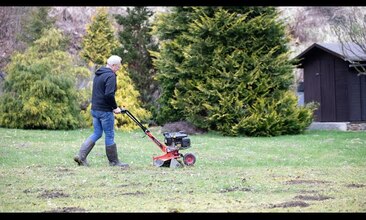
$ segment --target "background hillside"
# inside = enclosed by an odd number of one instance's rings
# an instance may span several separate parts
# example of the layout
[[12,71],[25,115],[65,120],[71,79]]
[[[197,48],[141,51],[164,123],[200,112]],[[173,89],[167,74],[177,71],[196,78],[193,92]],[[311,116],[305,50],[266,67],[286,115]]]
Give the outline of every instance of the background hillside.
[[[346,14],[350,12],[351,7],[277,7],[279,8],[292,36],[292,48],[294,55],[299,53],[314,42],[336,42],[337,40],[330,27],[337,15],[342,14]],[[71,38],[71,44],[69,50],[70,54],[76,54],[80,49],[81,40],[86,31],[86,26],[90,21],[91,17],[95,14],[97,7],[52,7],[50,11],[50,16],[55,18],[57,27],[64,31],[66,34],[70,34]],[[17,40],[17,33],[22,32],[21,20],[28,18],[31,7],[0,7],[0,17],[1,15],[0,26],[1,30],[0,37],[0,72],[9,60],[11,53],[16,50],[21,50],[23,46]],[[110,14],[126,14],[127,7],[107,7]],[[168,11],[170,7],[150,7],[154,12]],[[117,29],[121,28],[116,24]]]
[[[294,56],[301,52],[314,42],[337,42],[336,36],[332,32],[331,27],[337,15],[350,13],[352,7],[278,7],[292,37],[291,48]],[[35,7],[0,7],[0,39],[0,79],[5,77],[4,68],[9,61],[10,56],[14,51],[24,49],[25,46],[17,39],[17,34],[22,32],[22,24],[30,15],[30,11]],[[71,38],[69,49],[70,54],[76,55],[81,49],[81,41],[86,31],[86,27],[95,13],[98,7],[52,7],[49,13],[50,17],[56,18],[56,26],[62,30]],[[125,15],[127,7],[107,7],[110,14],[118,14]],[[155,12],[162,12],[169,11],[170,7],[148,7]],[[115,23],[116,30],[120,30],[122,28]],[[365,11],[366,7],[362,7]]]
[[[33,7],[0,7],[0,27],[2,31],[0,33],[0,72],[2,72],[6,64],[9,60],[10,55],[15,51],[24,49],[24,46],[17,39],[17,33],[22,32],[22,22],[27,20]],[[51,17],[56,19],[56,26],[62,30],[71,37],[69,52],[76,55],[80,48],[82,38],[86,31],[87,24],[89,24],[93,15],[94,15],[99,7],[51,7],[49,14]],[[125,15],[127,7],[107,7],[110,14],[118,14]],[[163,11],[168,10],[166,7],[151,7],[156,11]],[[121,28],[114,22],[115,26],[118,30]]]

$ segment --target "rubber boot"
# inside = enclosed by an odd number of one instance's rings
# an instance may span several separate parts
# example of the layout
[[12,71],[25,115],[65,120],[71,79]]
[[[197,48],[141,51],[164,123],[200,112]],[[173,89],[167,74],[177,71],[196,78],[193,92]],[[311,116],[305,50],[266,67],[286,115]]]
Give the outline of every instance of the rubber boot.
[[74,161],[78,163],[79,166],[89,166],[89,165],[86,159],[88,155],[94,146],[95,144],[95,142],[94,142],[89,139],[87,139],[81,146],[80,151],[79,149],[79,154],[74,157]]
[[118,166],[123,168],[127,168],[130,166],[126,163],[123,163],[119,161],[117,152],[117,148],[116,144],[112,144],[114,145],[106,146],[106,151],[107,157],[109,161],[109,165],[112,166]]

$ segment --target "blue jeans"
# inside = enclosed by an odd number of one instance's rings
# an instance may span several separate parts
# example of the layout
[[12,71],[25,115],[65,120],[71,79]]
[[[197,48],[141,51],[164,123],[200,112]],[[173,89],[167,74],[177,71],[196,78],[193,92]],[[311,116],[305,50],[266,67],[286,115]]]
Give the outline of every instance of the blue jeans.
[[93,125],[94,131],[92,135],[88,137],[91,140],[95,143],[96,141],[102,137],[103,132],[104,130],[105,136],[105,146],[109,146],[115,144],[114,139],[114,120],[115,120],[113,112],[108,112],[91,110],[91,114],[93,118]]

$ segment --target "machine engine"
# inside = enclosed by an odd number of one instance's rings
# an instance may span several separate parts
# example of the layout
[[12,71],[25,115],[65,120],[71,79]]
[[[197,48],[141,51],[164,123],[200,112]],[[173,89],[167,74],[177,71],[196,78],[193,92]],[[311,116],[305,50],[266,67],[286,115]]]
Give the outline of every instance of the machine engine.
[[163,134],[165,138],[164,141],[167,146],[178,149],[186,149],[190,147],[191,145],[188,135],[181,131],[177,132],[164,132]]

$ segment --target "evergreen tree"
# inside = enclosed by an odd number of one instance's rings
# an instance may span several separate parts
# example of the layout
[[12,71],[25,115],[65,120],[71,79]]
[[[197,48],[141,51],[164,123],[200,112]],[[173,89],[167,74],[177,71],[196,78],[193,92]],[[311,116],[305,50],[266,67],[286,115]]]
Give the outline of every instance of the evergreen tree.
[[121,46],[115,51],[119,56],[123,57],[123,63],[128,64],[127,70],[141,96],[141,100],[145,107],[150,108],[154,105],[155,99],[154,94],[158,93],[158,88],[156,80],[154,80],[155,71],[152,64],[152,59],[149,54],[148,50],[157,50],[157,43],[152,38],[150,33],[151,29],[151,26],[148,19],[153,15],[153,12],[145,7],[135,7],[131,8],[127,8],[127,16],[116,15],[117,24],[122,25],[123,29],[119,33],[119,39]]
[[[114,30],[105,8],[98,10],[97,15],[92,20],[92,22],[88,28],[87,33],[83,40],[83,50],[81,54],[83,57],[90,61],[90,65],[97,64],[97,67],[105,64],[109,56],[112,55],[112,51],[118,47],[118,42],[114,34]],[[117,74],[117,87],[116,98],[117,104],[122,104],[136,116],[142,118],[139,120],[144,120],[151,117],[151,113],[141,107],[140,95],[126,70],[125,66],[119,70]],[[125,118],[129,116],[121,115],[117,115],[116,118],[117,119],[116,128],[123,130],[131,130],[139,127],[131,120]],[[92,118],[90,114],[91,105],[89,105],[86,110],[81,113],[88,126],[92,126]],[[94,69],[93,71],[93,78],[94,76]]]
[[82,43],[82,49],[80,52],[81,57],[88,62],[88,66],[90,70],[90,75],[89,79],[84,82],[84,91],[85,91],[83,95],[84,101],[82,104],[82,114],[86,120],[92,119],[89,117],[88,106],[90,105],[91,97],[92,79],[93,81],[94,73],[97,68],[105,64],[108,57],[112,55],[112,51],[120,45],[116,39],[115,34],[115,30],[113,26],[106,8],[102,7],[97,10],[96,15],[92,17],[90,24],[87,25],[86,34],[83,38]]
[[11,57],[11,61],[6,67],[7,74],[4,84],[4,92],[0,99],[0,126],[11,128],[38,129],[73,129],[82,125],[75,82],[75,77],[84,74],[89,71],[83,67],[78,67],[74,65],[70,54],[64,51],[64,39],[62,33],[58,30],[53,28],[49,30],[44,30],[42,37],[35,41],[33,45],[27,49],[24,53],[16,53]]
[[159,52],[151,53],[156,57],[154,64],[158,70],[157,77],[165,90],[161,100],[163,104],[160,118],[167,120],[178,119],[185,119],[200,128],[219,131],[223,134],[229,135],[268,136],[287,134],[296,134],[305,130],[312,120],[312,107],[298,107],[296,97],[291,91],[294,80],[293,70],[294,66],[289,58],[288,39],[285,33],[284,24],[278,20],[277,11],[272,7],[198,7],[189,9],[179,9],[169,15],[165,15],[157,19],[154,32],[160,36],[163,41]]
[[23,28],[22,32],[17,36],[19,40],[27,44],[31,44],[42,36],[42,32],[43,30],[52,28],[54,25],[56,20],[53,18],[49,17],[49,15],[50,7],[37,7],[31,10],[30,16],[24,17],[21,21]]
[[161,91],[160,97],[157,99],[158,109],[154,113],[154,118],[158,124],[162,124],[175,121],[184,120],[184,114],[182,109],[178,109],[173,106],[171,102],[174,96],[175,87],[179,80],[180,76],[177,67],[182,62],[183,58],[182,48],[188,45],[188,42],[183,40],[182,37],[183,33],[188,32],[188,24],[195,19],[192,7],[174,7],[171,13],[158,13],[154,21],[152,28],[152,34],[156,35],[161,43],[159,52],[150,50],[150,53],[153,57],[153,64],[157,70],[156,79],[158,80]]
[[106,8],[100,8],[92,19],[91,23],[87,27],[86,34],[83,38],[82,45],[82,49],[80,55],[89,62],[89,66],[92,67],[92,73],[95,69],[95,64],[97,67],[105,64],[108,57],[112,55],[112,51],[119,46],[118,42],[115,36],[115,30],[111,22]]

